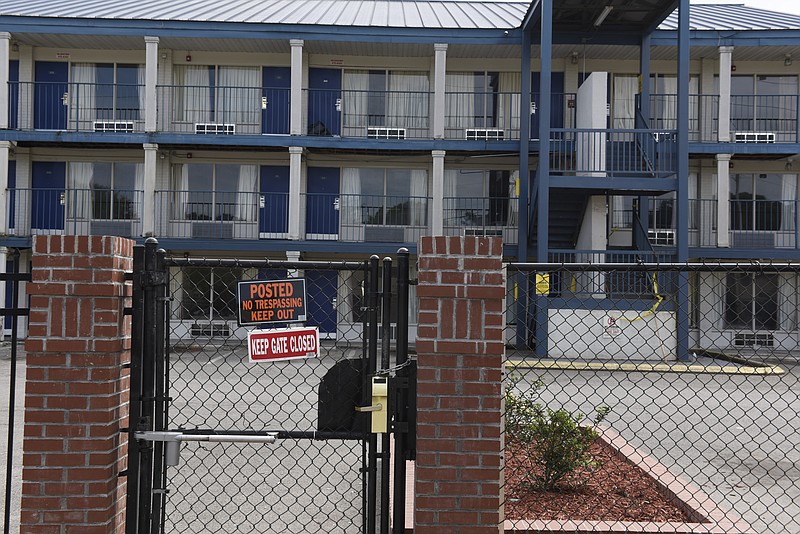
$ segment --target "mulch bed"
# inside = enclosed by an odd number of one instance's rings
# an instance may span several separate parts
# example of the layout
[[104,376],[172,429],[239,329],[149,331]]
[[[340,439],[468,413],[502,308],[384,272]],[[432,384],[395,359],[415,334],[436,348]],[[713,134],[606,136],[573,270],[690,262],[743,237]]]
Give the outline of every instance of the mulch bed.
[[660,522],[672,521],[681,522],[691,522],[690,517],[661,494],[652,478],[634,465],[615,455],[614,449],[598,438],[590,447],[590,455],[602,465],[591,472],[577,472],[571,480],[563,482],[557,491],[530,490],[522,484],[520,474],[537,468],[520,453],[520,447],[512,442],[506,444],[506,496],[505,511],[507,519],[548,520],[578,520]]

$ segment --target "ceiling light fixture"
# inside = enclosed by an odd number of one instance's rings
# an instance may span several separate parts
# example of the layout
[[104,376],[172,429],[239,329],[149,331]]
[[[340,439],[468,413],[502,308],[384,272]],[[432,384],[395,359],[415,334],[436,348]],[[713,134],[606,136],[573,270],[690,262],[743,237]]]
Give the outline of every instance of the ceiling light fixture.
[[570,62],[574,65],[579,63],[579,55],[577,51],[573,51],[571,54]]
[[791,54],[787,54],[785,55],[784,64],[786,66],[791,66],[793,61],[792,62],[792,58]]
[[603,8],[603,10],[593,23],[594,27],[598,27],[602,24],[613,9],[613,6],[608,5]]

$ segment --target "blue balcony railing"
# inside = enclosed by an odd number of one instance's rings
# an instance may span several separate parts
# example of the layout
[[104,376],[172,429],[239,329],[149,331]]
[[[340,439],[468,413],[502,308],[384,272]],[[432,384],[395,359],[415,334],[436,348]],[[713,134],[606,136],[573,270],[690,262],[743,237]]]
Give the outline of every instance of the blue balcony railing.
[[416,243],[418,238],[429,233],[428,216],[429,198],[410,196],[387,196],[314,193],[305,193],[302,201],[305,206],[305,237],[310,240],[337,240],[352,242]]
[[238,87],[226,86],[191,86],[163,85],[157,87],[160,131],[174,133],[233,135],[248,134],[252,135],[289,133],[290,100],[290,90],[285,88]]
[[142,206],[143,192],[138,190],[80,189],[76,190],[19,188],[8,190],[6,211],[8,218],[8,234],[26,237],[35,234],[111,235],[125,237],[138,237],[142,235]]
[[402,140],[430,138],[430,118],[432,114],[432,96],[430,92],[305,89],[308,105],[305,120],[306,134],[312,136],[330,137],[337,136],[341,137]]
[[443,231],[447,235],[488,236],[503,237],[505,244],[516,244],[518,240],[518,198],[500,197],[444,197],[443,202]]
[[673,176],[677,171],[677,143],[675,131],[644,129],[552,129],[554,136],[551,142],[551,172],[558,173],[604,177],[650,177],[657,178]]
[[[754,142],[758,139],[764,139],[760,142],[798,142],[798,113],[800,109],[798,105],[798,95],[731,95],[731,130],[732,140],[738,142]],[[746,134],[768,134],[762,137],[749,136]]]
[[10,98],[17,99],[10,104],[10,122],[13,128],[41,130],[130,133],[144,131],[144,86],[140,85],[61,82],[10,82]]

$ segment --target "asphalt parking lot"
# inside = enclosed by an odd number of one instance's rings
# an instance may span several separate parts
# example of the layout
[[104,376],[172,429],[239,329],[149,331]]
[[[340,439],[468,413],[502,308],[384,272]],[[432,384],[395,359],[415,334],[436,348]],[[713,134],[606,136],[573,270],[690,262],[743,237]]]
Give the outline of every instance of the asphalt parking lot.
[[[719,505],[735,510],[757,532],[800,532],[800,377],[800,365],[783,360],[780,373],[758,374],[613,370],[524,369],[522,387],[538,378],[545,384],[538,392],[543,403],[589,414],[600,404],[612,407],[606,422],[636,447],[651,454],[672,471],[694,482]],[[359,442],[329,442],[306,440],[285,440],[274,445],[184,444],[181,466],[168,472],[167,532],[360,532],[361,486],[359,471],[362,451]],[[326,346],[320,360],[287,362],[266,367],[246,363],[242,347],[208,347],[174,354],[170,378],[174,402],[170,415],[171,427],[236,429],[269,428],[315,429],[317,384],[328,368],[341,358],[359,358],[361,349]],[[0,429],[2,433],[0,474],[4,480],[7,421],[8,344],[0,349]],[[21,451],[23,392],[18,388],[16,451]],[[13,495],[18,506],[21,455],[16,453]],[[24,371],[24,358],[20,358],[20,377]]]

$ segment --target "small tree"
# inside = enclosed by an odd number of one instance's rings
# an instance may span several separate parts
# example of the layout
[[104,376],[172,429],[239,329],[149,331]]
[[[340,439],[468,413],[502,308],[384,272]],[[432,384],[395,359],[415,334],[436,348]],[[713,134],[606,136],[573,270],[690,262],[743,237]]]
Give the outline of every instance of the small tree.
[[608,406],[601,406],[596,409],[596,416],[590,426],[581,426],[581,422],[585,418],[584,414],[577,412],[572,413],[562,408],[557,410],[544,407],[535,400],[535,393],[544,385],[538,378],[524,394],[513,391],[521,380],[517,375],[511,378],[512,387],[508,388],[505,395],[506,411],[505,430],[507,439],[514,441],[528,460],[539,468],[523,476],[533,489],[552,490],[560,482],[580,468],[594,469],[599,465],[588,452],[592,441],[598,437],[596,426],[605,419],[610,410]]

